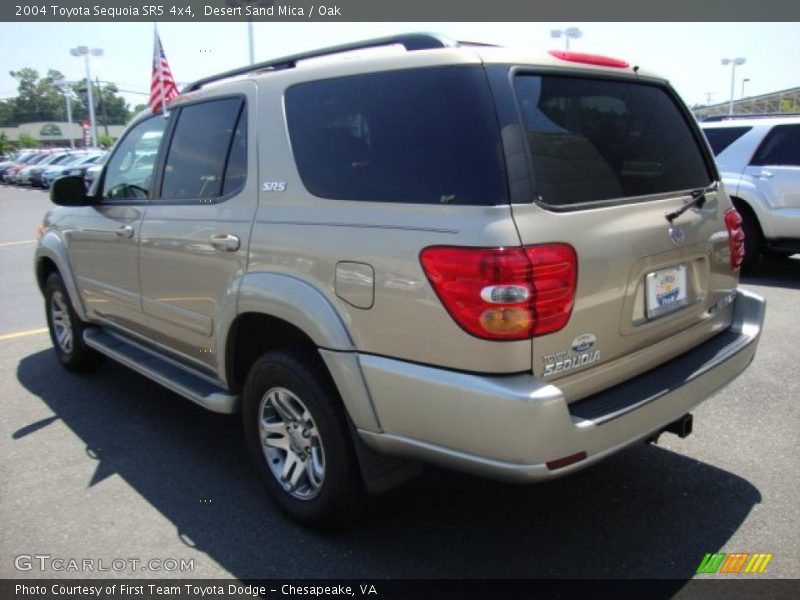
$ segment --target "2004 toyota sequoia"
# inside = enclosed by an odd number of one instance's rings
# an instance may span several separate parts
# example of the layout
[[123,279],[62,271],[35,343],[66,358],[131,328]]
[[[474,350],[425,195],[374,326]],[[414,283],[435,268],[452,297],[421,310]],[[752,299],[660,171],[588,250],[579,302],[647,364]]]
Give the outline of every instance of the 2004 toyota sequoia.
[[536,481],[575,471],[637,441],[669,431],[685,435],[691,430],[691,409],[742,372],[754,357],[764,315],[764,300],[736,288],[744,250],[741,220],[724,189],[702,134],[668,82],[617,59],[563,51],[544,56],[414,34],[327,49],[259,64],[195,82],[170,104],[168,115],[142,114],[129,126],[88,194],[76,177],[57,180],[35,257],[56,355],[68,369],[87,369],[105,354],[215,412],[242,412],[247,445],[272,499],[296,519],[319,525],[339,524],[357,513],[367,493],[384,490],[415,474],[421,460],[504,480]]

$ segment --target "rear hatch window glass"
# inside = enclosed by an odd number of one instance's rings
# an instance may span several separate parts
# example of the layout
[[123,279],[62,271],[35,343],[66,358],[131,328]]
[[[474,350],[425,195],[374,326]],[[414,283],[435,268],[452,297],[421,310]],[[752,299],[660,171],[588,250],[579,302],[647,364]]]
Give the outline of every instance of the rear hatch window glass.
[[654,195],[706,187],[712,179],[696,134],[670,94],[662,86],[628,81],[568,76],[544,76],[523,74],[515,77],[515,88],[529,150],[536,200],[547,205],[577,208],[584,204]]
[[707,128],[703,130],[715,156],[717,156],[728,147],[746,133],[752,129],[751,127],[727,127],[725,128]]
[[291,143],[300,177],[309,192],[320,197],[334,199],[426,204],[493,205],[507,203],[500,137],[487,80],[482,68],[459,66],[384,72],[297,84],[286,90],[285,107]]

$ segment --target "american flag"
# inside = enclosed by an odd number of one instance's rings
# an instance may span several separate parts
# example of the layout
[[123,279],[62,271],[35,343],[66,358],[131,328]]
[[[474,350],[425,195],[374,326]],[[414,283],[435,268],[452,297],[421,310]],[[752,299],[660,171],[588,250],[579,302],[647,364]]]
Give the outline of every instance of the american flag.
[[151,112],[154,114],[163,109],[165,110],[164,104],[169,100],[177,96],[179,92],[174,80],[157,31],[156,30],[155,35],[154,53],[150,93],[150,102]]

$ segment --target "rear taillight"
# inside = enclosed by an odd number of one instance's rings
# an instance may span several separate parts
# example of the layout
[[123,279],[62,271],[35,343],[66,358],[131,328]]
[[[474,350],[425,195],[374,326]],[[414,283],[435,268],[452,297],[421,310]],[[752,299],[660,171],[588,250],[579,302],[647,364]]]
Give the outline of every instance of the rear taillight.
[[745,235],[742,226],[742,219],[739,213],[733,207],[724,213],[725,224],[728,231],[728,238],[730,253],[730,261],[732,268],[739,269],[743,262],[745,254]]
[[466,331],[480,338],[499,340],[519,340],[558,331],[568,323],[574,301],[577,276],[577,261],[574,249],[567,244],[553,243],[520,248],[479,248],[436,246],[424,249],[420,255],[421,264],[439,298],[454,320]]

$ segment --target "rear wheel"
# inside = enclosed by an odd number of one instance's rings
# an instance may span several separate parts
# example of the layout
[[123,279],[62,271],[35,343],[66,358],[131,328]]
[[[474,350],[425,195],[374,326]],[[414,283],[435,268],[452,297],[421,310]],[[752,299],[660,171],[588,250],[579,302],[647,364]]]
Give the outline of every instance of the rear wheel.
[[46,307],[46,316],[52,342],[59,361],[68,369],[79,371],[92,369],[101,363],[103,359],[102,355],[86,345],[83,339],[83,333],[85,326],[75,312],[61,277],[57,272],[49,275],[45,282],[44,291]]
[[267,491],[278,506],[296,520],[304,524],[322,527],[337,527],[348,523],[357,515],[365,500],[366,496],[342,404],[334,385],[316,357],[289,351],[271,351],[256,361],[248,374],[243,395],[243,414],[245,435],[249,451]]

